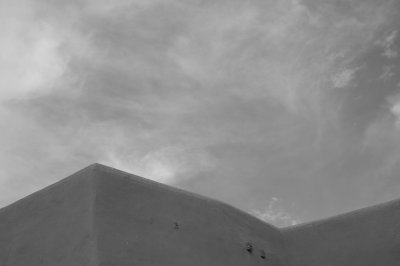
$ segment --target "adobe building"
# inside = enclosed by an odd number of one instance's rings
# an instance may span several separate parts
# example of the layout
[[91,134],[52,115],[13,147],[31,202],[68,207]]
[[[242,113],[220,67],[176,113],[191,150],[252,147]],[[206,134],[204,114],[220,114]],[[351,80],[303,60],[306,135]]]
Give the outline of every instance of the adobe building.
[[161,266],[254,266],[258,265],[279,266],[400,266],[400,201],[395,201],[324,220],[286,228],[279,229],[224,203],[174,188],[98,164],[94,164],[54,184],[16,202],[0,210],[0,266]]

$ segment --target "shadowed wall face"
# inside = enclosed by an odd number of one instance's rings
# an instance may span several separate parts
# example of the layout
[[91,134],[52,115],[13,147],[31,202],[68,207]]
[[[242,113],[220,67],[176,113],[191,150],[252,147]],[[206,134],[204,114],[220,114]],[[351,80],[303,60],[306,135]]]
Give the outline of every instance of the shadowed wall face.
[[287,241],[290,254],[291,265],[296,266],[322,266],[326,265],[333,266],[400,266],[400,201],[394,201],[388,203],[347,214],[289,229],[283,230],[283,233]]

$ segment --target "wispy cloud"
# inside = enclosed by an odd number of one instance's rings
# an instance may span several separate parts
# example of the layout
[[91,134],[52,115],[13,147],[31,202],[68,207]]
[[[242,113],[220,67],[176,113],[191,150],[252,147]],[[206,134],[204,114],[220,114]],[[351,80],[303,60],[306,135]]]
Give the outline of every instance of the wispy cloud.
[[261,211],[259,210],[252,210],[251,212],[253,215],[266,222],[274,225],[280,227],[284,227],[288,226],[295,225],[301,222],[298,218],[294,216],[287,211],[281,206],[280,205],[280,201],[277,197],[273,197],[265,209]]
[[345,69],[336,74],[332,77],[333,86],[336,88],[343,88],[349,86],[350,82],[353,80],[354,76],[354,75],[358,69],[356,68],[354,69]]
[[201,171],[212,171],[213,165],[208,154],[206,154],[202,151],[191,150],[180,147],[165,147],[161,149],[149,152],[143,155],[139,153],[130,152],[127,154],[123,154],[123,152],[109,152],[104,162],[119,169],[149,178],[162,183],[173,184],[179,181],[192,178]]
[[[22,3],[20,0],[13,3],[2,2],[0,5],[1,24],[0,29],[2,33],[0,45],[0,57],[1,63],[0,67],[1,79],[0,83],[1,89],[1,100],[13,99],[23,97],[49,89],[53,86],[52,82],[54,82],[63,74],[66,64],[58,50],[61,43],[60,38],[56,33],[52,27],[44,22],[37,22],[34,18],[31,9],[31,3]],[[31,27],[26,26],[31,25]]]
[[378,40],[377,43],[383,50],[382,55],[390,59],[393,59],[397,57],[398,56],[398,52],[395,46],[395,42],[397,37],[398,32],[397,30],[393,30],[382,39]]

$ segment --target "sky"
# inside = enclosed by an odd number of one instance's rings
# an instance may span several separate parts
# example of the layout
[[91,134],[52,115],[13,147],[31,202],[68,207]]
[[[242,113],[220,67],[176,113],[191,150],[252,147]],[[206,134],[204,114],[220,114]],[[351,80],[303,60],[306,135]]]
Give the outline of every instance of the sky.
[[323,218],[394,199],[400,197],[400,3],[396,0],[105,0],[1,0],[0,8],[0,206],[4,206],[96,162],[226,202],[277,226],[286,226]]

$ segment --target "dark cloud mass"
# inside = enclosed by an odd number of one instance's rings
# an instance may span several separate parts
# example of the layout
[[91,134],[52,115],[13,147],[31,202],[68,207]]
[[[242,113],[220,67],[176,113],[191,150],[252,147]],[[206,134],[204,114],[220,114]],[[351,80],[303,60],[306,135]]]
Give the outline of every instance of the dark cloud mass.
[[0,84],[1,88],[0,99],[0,202],[3,206],[93,162],[98,162],[225,201],[276,225],[285,225],[316,219],[395,198],[399,196],[400,147],[399,143],[400,117],[399,4],[393,0],[344,0],[330,1],[298,0],[194,1],[127,0],[115,1],[95,0],[53,1],[7,0],[0,3]]

